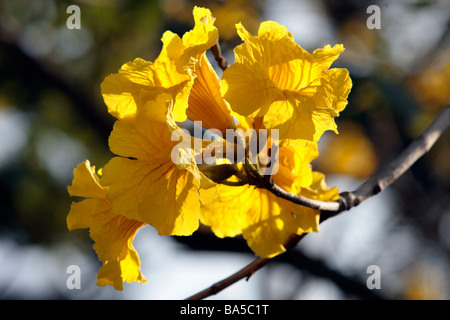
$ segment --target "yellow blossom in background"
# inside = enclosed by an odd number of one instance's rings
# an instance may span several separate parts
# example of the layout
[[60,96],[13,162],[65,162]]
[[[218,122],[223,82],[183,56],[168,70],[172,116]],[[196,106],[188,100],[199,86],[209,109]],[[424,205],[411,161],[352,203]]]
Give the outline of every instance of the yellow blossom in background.
[[[420,108],[418,112],[414,113],[412,118],[408,124],[408,133],[412,138],[416,138],[433,120],[440,111],[446,106],[450,104],[450,90],[448,90],[448,86],[450,79],[450,61],[449,56],[450,50],[446,49],[434,58],[428,62],[428,66],[419,72],[409,77],[406,82],[411,93],[419,103]],[[448,161],[444,161],[444,166],[432,166],[435,168],[443,169],[447,172],[438,176],[448,177]],[[442,157],[446,159],[449,157]]]
[[210,7],[216,18],[216,25],[220,32],[220,36],[221,40],[226,41],[232,40],[233,38],[237,37],[235,24],[240,22],[246,25],[250,31],[257,31],[260,23],[260,17],[257,8],[246,0],[229,0],[224,2],[210,1],[211,3]]
[[449,58],[450,50],[446,50],[442,55],[431,62],[429,67],[426,68],[419,73],[409,78],[407,83],[412,93],[420,103],[422,108],[432,114],[432,117],[450,103],[450,90],[448,90],[448,85],[450,81],[450,60]]
[[108,192],[108,188],[101,185],[100,180],[95,171],[95,167],[91,166],[88,160],[78,165],[74,172],[74,178],[71,186],[67,187],[70,195],[85,198],[84,200],[72,203],[70,211],[67,218],[67,223],[69,230],[84,228],[89,228],[90,236],[95,242],[93,246],[99,258],[103,263],[97,276],[99,286],[111,285],[118,290],[122,290],[124,281],[128,282],[137,281],[144,284],[147,281],[141,273],[140,268],[140,259],[132,244],[135,235],[139,228],[145,225],[144,223],[128,219],[122,216],[114,215],[111,203],[105,198]]
[[331,134],[326,137],[321,155],[317,160],[316,167],[323,172],[334,174],[346,174],[361,179],[367,178],[374,173],[378,165],[378,160],[374,146],[363,127],[353,123],[345,122],[340,124],[341,132],[338,136]]
[[325,130],[337,130],[334,119],[345,107],[352,84],[347,69],[328,69],[344,49],[342,45],[328,46],[315,50],[312,55],[296,44],[291,33],[284,26],[272,21],[262,22],[257,36],[251,35],[241,24],[237,24],[237,30],[244,43],[234,49],[236,61],[233,65],[226,69],[222,77],[224,98],[230,103],[232,109],[239,114],[253,118],[262,117],[266,129],[278,129],[280,140],[285,142],[300,139],[312,141],[318,141]]
[[446,281],[442,269],[438,266],[434,265],[429,262],[418,260],[409,266],[404,273],[404,278],[401,280],[405,283],[403,295],[402,299],[409,300],[443,300],[446,296],[446,287],[445,285]]

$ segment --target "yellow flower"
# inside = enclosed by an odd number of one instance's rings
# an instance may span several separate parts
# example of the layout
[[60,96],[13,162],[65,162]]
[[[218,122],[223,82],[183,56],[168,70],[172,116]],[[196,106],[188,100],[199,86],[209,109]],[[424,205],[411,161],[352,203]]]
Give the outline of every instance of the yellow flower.
[[[110,113],[118,118],[109,140],[110,150],[117,155],[104,167],[102,183],[109,187],[108,199],[112,202],[114,212],[133,220],[142,221],[155,227],[161,235],[190,235],[198,228],[200,208],[198,191],[201,182],[208,187],[213,184],[201,174],[195,164],[195,157],[201,150],[192,149],[195,139],[184,135],[183,140],[193,139],[193,143],[181,144],[172,138],[172,133],[178,129],[176,122],[183,121],[189,116],[190,120],[200,120],[205,128],[215,128],[225,131],[233,122],[230,108],[220,95],[220,81],[206,57],[205,51],[217,42],[217,30],[212,24],[214,20],[209,10],[195,7],[194,11],[195,27],[181,38],[168,31],[163,36],[163,49],[154,63],[138,59],[124,65],[118,73],[108,76],[102,84],[102,92]],[[183,160],[176,165],[173,161],[173,154],[178,154]]]
[[74,172],[74,177],[72,185],[68,187],[68,191],[71,196],[83,197],[85,199],[81,201],[72,203],[70,211],[67,218],[67,223],[69,230],[84,228],[89,228],[91,237],[95,242],[93,246],[99,258],[103,263],[97,276],[99,286],[111,285],[118,290],[122,290],[124,281],[128,282],[137,281],[144,284],[147,281],[141,273],[140,268],[140,259],[132,244],[135,235],[139,228],[145,225],[141,222],[128,219],[122,216],[114,215],[111,203],[105,198],[109,188],[101,185],[99,178],[95,172],[95,167],[91,166],[88,160],[78,165]]
[[316,167],[323,172],[331,174],[345,174],[350,175],[359,179],[365,179],[374,173],[378,165],[376,150],[365,129],[360,125],[348,122],[340,122],[340,128],[342,132],[338,135],[333,135],[327,136],[323,145],[323,152],[316,163]]
[[248,26],[249,30],[257,30],[260,23],[260,16],[257,8],[257,4],[244,0],[230,0],[222,2],[212,1],[211,4],[211,8],[217,20],[216,24],[220,32],[220,38],[224,41],[230,41],[237,37],[235,25],[236,23],[241,22]]
[[[177,128],[171,116],[173,103],[170,95],[163,93],[154,100],[146,103],[135,116],[128,116],[116,121],[109,139],[110,150],[118,156],[110,160],[103,170],[102,184],[109,187],[107,198],[111,201],[115,213],[131,219],[147,223],[156,228],[161,235],[173,234],[180,235],[189,235],[198,228],[199,212],[199,198],[198,193],[199,183],[202,179],[201,175],[195,165],[194,158],[194,152],[191,148],[191,144],[184,145],[172,140],[171,131]],[[183,158],[179,166],[173,162],[172,152]],[[166,108],[167,121],[161,121],[162,115],[155,112]]]
[[346,69],[329,69],[332,63],[344,49],[342,45],[328,46],[315,50],[312,55],[296,44],[291,33],[283,26],[271,21],[266,21],[261,24],[258,35],[253,37],[241,24],[237,24],[237,30],[244,43],[235,48],[235,63],[226,69],[222,77],[224,98],[230,103],[232,109],[239,114],[253,118],[262,117],[266,129],[279,129],[280,140],[284,145],[292,139],[302,139],[317,142],[325,130],[337,131],[334,119],[345,107],[347,103],[346,99],[351,88],[351,81]]
[[102,93],[110,114],[119,119],[125,116],[134,114],[138,108],[153,100],[161,91],[176,96],[173,111],[173,117],[176,122],[181,122],[187,119],[194,121],[202,121],[203,127],[224,130],[234,122],[228,104],[222,97],[220,93],[220,81],[206,57],[205,51],[217,43],[218,31],[213,25],[214,19],[208,9],[195,7],[193,12],[195,23],[193,30],[189,31],[181,38],[168,30],[162,36],[163,47],[160,54],[154,63],[138,58],[133,61],[123,65],[118,74],[114,74],[107,77],[102,84]]
[[[206,58],[205,51],[217,41],[217,31],[212,25],[213,20],[208,9],[194,8],[194,17],[197,25],[181,39],[171,32],[166,32],[162,39],[164,47],[154,64],[139,58],[122,66],[118,74],[109,75],[102,84],[102,93],[109,112],[118,119],[110,136],[109,143],[111,151],[117,155],[103,169],[101,182],[87,161],[74,171],[75,179],[68,192],[73,196],[81,196],[89,198],[72,204],[68,217],[68,229],[89,228],[95,243],[94,247],[103,265],[98,274],[98,286],[112,285],[122,291],[124,281],[146,282],[139,269],[140,261],[131,243],[137,230],[148,223],[156,228],[160,234],[189,235],[198,228],[200,209],[198,189],[201,181],[207,188],[210,183],[199,171],[194,162],[195,151],[173,139],[172,134],[178,127],[175,121],[185,121],[186,111],[189,105],[189,114],[202,120],[208,125],[225,129],[232,121],[230,108],[220,95],[220,81]],[[206,107],[216,107],[212,117],[208,112],[201,111]],[[183,159],[178,165],[173,162],[173,153]],[[184,136],[187,141],[193,138]]]
[[[232,237],[242,234],[249,246],[255,254],[264,257],[273,257],[285,251],[284,244],[291,234],[301,234],[305,232],[318,231],[320,211],[294,204],[286,200],[279,198],[267,190],[246,185],[237,187],[233,186],[220,185],[217,190],[217,195],[214,200],[203,204],[201,215],[201,222],[210,227],[217,237]],[[325,183],[323,174],[316,172],[312,172],[309,164],[317,155],[317,148],[315,143],[306,143],[302,145],[281,147],[279,153],[280,166],[278,172],[273,177],[274,182],[288,192],[324,201],[334,201],[339,197],[337,188],[330,189]]]

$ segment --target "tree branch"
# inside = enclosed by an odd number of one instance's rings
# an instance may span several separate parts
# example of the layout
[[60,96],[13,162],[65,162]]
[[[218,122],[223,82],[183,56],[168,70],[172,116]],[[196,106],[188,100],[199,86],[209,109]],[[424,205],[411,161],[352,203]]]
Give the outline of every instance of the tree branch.
[[[226,288],[230,286],[240,280],[244,278],[248,279],[257,271],[265,266],[269,262],[273,259],[269,258],[263,258],[259,257],[245,267],[234,274],[228,277],[223,280],[216,283],[192,296],[187,298],[186,300],[200,300],[216,294]],[[292,235],[288,240],[285,245],[286,249],[290,249],[294,247],[306,234],[300,235]]]
[[[366,283],[354,275],[343,273],[339,270],[331,268],[326,262],[320,259],[311,257],[298,250],[288,250],[287,252],[274,258],[272,263],[288,265],[296,269],[314,276],[326,279],[331,281],[344,292],[353,298],[366,299],[385,299],[385,297],[372,290],[367,288]],[[176,241],[188,247],[192,250],[209,251],[213,251],[238,252],[253,255],[245,241],[242,237],[227,238],[221,239],[217,237],[208,229],[208,231],[198,232],[189,237],[174,237]]]
[[336,211],[341,210],[339,209],[345,205],[338,201],[329,202],[312,199],[298,195],[290,193],[286,191],[277,185],[273,183],[267,184],[262,185],[262,188],[266,189],[278,197],[285,199],[296,204],[306,206],[314,209],[328,211]]
[[269,258],[258,258],[252,262],[248,265],[234,274],[228,277],[223,280],[218,282],[203,290],[187,298],[186,300],[200,300],[216,294],[226,288],[230,286],[243,278],[247,278],[247,280],[257,271],[266,265],[271,259]]
[[355,191],[352,193],[355,198],[353,206],[358,204],[375,195],[382,191],[394,182],[420,158],[427,152],[428,152],[441,135],[450,127],[450,105],[443,110],[422,134],[422,135],[415,140],[390,164],[373,177],[368,180]]
[[[320,223],[331,217],[335,216],[341,212],[351,209],[366,200],[382,191],[394,182],[420,158],[429,150],[442,134],[447,130],[450,125],[450,106],[447,106],[436,118],[422,134],[421,136],[414,141],[395,159],[390,164],[364,183],[354,192],[344,192],[340,194],[339,201],[333,202],[326,202],[309,199],[293,194],[289,193],[272,183],[268,183],[267,180],[261,180],[259,187],[265,188],[280,197],[298,204],[321,210],[321,216]],[[231,285],[244,278],[248,278],[268,263],[274,259],[267,258],[257,258],[251,263],[234,274],[188,298],[190,300],[197,300],[206,298],[219,292]],[[308,233],[300,235],[292,235],[288,240],[285,245],[286,250],[294,248]]]
[[321,201],[307,198],[294,194],[288,192],[271,182],[262,179],[258,182],[258,186],[271,192],[277,196],[297,204],[324,211],[328,217],[350,209],[382,191],[394,182],[431,148],[441,135],[447,130],[450,125],[450,105],[443,110],[423,133],[414,141],[393,161],[386,167],[381,170],[374,176],[366,181],[356,190],[352,192],[342,192],[339,197],[339,201],[331,202]]

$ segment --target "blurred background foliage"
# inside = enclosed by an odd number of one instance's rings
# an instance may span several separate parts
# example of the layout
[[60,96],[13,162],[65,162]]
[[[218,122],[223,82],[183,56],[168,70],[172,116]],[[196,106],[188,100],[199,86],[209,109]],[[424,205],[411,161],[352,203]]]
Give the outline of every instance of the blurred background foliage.
[[[160,37],[166,29],[181,35],[192,27],[192,9],[194,5],[205,6],[212,10],[219,31],[222,50],[229,62],[233,62],[233,48],[240,43],[233,25],[240,21],[255,35],[261,21],[270,19],[286,25],[300,45],[310,51],[328,44],[343,43],[346,50],[333,66],[349,68],[353,83],[348,106],[337,121],[340,135],[326,134],[320,143],[320,157],[313,163],[314,168],[327,174],[329,184],[353,188],[392,159],[423,131],[426,127],[450,101],[450,2],[442,0],[362,1],[229,0],[215,1],[164,0],[158,1],[128,0],[87,0],[73,1],[39,0],[0,0],[0,298],[76,298],[72,292],[56,287],[44,292],[38,289],[29,296],[26,286],[11,285],[11,271],[19,267],[13,264],[43,263],[41,259],[13,259],[10,255],[12,251],[35,247],[55,250],[56,259],[64,260],[69,253],[55,248],[55,244],[70,243],[87,255],[94,278],[98,264],[86,231],[68,233],[65,221],[71,202],[66,190],[72,179],[72,170],[87,158],[100,169],[112,157],[106,143],[114,121],[108,114],[100,93],[100,84],[108,74],[116,72],[122,64],[138,57],[153,61],[161,49]],[[374,230],[378,244],[370,247],[371,253],[363,250],[338,257],[327,237],[315,247],[313,239],[296,252],[300,255],[280,259],[280,264],[288,263],[290,269],[277,269],[277,263],[268,268],[272,282],[262,284],[251,298],[324,298],[341,299],[345,298],[448,299],[450,295],[450,132],[446,132],[428,154],[391,188],[393,196],[381,201],[390,201],[389,211],[393,213]],[[249,251],[240,239],[215,240],[207,233],[198,232],[195,236],[181,240],[184,249],[212,250],[220,252]],[[366,254],[386,270],[382,290],[374,293],[365,289],[365,270],[357,272],[353,268],[357,263],[350,258]],[[359,221],[359,236],[345,230],[358,216],[344,213],[348,218],[334,229],[339,244],[355,241],[373,241],[365,236],[365,229],[371,221]],[[81,10],[81,30],[69,30],[66,26],[67,6],[77,4]],[[381,8],[381,29],[368,29],[366,8],[375,3]],[[381,215],[384,205],[377,203],[371,215]],[[313,291],[328,282],[321,296]],[[127,298],[126,289],[122,295],[102,297]],[[13,246],[14,250],[5,250],[5,243]],[[308,255],[309,247],[314,248],[315,255]],[[228,274],[216,275],[217,281]],[[99,297],[92,292],[85,297]],[[293,277],[299,281],[286,281]]]

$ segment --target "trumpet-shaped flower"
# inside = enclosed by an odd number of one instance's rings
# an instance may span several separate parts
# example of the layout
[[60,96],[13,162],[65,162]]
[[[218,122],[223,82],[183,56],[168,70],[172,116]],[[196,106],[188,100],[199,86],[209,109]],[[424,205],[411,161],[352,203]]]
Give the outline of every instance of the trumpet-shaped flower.
[[229,105],[222,97],[220,91],[220,81],[206,57],[205,51],[217,43],[218,31],[213,25],[214,19],[208,9],[194,7],[194,12],[195,27],[181,38],[170,31],[166,31],[162,37],[163,47],[160,54],[154,63],[138,58],[131,62],[124,64],[117,74],[113,74],[107,77],[102,84],[102,93],[109,112],[118,119],[135,113],[137,109],[154,100],[157,95],[164,92],[174,95],[173,119],[177,122],[181,122],[187,119],[194,121],[202,121],[205,128],[212,128],[224,130],[234,123]]
[[[128,218],[148,223],[156,228],[160,234],[189,235],[199,227],[199,198],[198,193],[199,181],[208,181],[198,170],[194,162],[195,152],[188,146],[178,144],[178,141],[172,141],[172,132],[178,128],[175,122],[184,121],[188,115],[191,120],[201,120],[206,127],[217,128],[224,130],[233,123],[231,110],[220,94],[220,81],[206,58],[205,51],[217,42],[217,30],[213,25],[213,19],[209,10],[195,7],[194,11],[195,27],[182,38],[168,31],[163,36],[163,49],[154,63],[139,59],[124,65],[118,73],[108,76],[102,84],[102,92],[110,113],[119,119],[115,125],[109,141],[111,151],[119,156],[112,159],[105,167],[102,182],[110,188],[108,199],[112,202],[115,212]],[[172,157],[174,152],[181,155],[184,165],[174,164]]]
[[224,98],[230,103],[232,109],[239,114],[253,118],[262,117],[266,129],[279,129],[279,137],[283,144],[300,139],[312,141],[318,141],[325,130],[337,130],[334,119],[345,107],[347,103],[347,97],[351,88],[351,82],[347,69],[329,69],[332,63],[344,49],[342,45],[328,46],[315,50],[312,55],[296,44],[291,33],[283,26],[271,21],[262,22],[257,36],[252,36],[241,24],[237,24],[237,30],[244,43],[235,48],[235,63],[225,70],[222,78]]
[[[109,140],[110,150],[118,156],[110,160],[103,170],[102,183],[109,187],[108,197],[114,208],[114,212],[131,219],[147,223],[155,227],[161,235],[189,235],[199,227],[199,198],[198,194],[199,182],[203,179],[194,162],[194,154],[190,144],[186,146],[172,140],[171,129],[175,129],[176,125],[171,118],[173,102],[170,95],[163,93],[153,101],[146,104],[138,114],[120,119],[115,124]],[[163,111],[166,107],[167,122],[160,121],[162,114],[157,114],[158,109]],[[173,162],[172,152],[183,158],[179,165]]]
[[103,263],[97,276],[99,286],[111,285],[118,290],[122,290],[124,281],[128,282],[137,281],[143,283],[147,281],[142,274],[140,270],[140,259],[132,243],[137,231],[146,224],[139,221],[131,220],[113,213],[113,209],[111,204],[106,198],[108,187],[102,186],[99,178],[95,172],[95,167],[91,166],[88,160],[78,165],[74,172],[74,177],[72,185],[67,188],[70,195],[85,198],[81,201],[72,203],[70,211],[67,218],[67,223],[69,230],[84,228],[89,228],[91,237],[95,242],[93,246],[99,258]]

